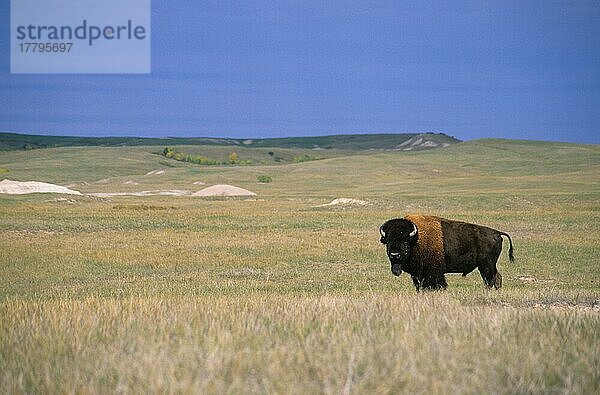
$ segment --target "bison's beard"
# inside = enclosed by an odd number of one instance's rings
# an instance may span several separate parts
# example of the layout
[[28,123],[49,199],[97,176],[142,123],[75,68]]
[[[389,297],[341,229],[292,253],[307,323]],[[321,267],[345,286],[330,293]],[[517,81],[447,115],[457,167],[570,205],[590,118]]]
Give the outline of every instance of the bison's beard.
[[402,272],[401,264],[399,263],[392,263],[391,265],[391,269],[392,273],[396,276],[399,276]]

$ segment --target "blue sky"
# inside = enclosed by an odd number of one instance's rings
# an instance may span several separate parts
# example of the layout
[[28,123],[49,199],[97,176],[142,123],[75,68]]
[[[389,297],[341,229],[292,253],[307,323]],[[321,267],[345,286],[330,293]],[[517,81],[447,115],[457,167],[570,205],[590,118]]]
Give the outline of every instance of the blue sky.
[[0,5],[0,131],[87,136],[133,135],[138,136],[197,136],[272,137],[350,133],[443,132],[461,139],[495,137],[600,143],[600,3],[596,1],[447,1],[384,2],[290,1],[272,2],[250,1],[152,1],[152,73],[147,75],[115,74],[98,75],[10,74],[9,37],[10,10],[7,0]]

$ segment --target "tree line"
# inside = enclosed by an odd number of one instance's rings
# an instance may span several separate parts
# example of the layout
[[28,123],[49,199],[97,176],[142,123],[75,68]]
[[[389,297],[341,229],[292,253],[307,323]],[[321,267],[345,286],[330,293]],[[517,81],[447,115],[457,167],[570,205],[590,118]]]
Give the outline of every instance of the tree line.
[[165,147],[161,154],[166,157],[179,161],[192,163],[202,165],[248,165],[252,164],[252,160],[239,160],[238,153],[232,152],[229,156],[228,161],[222,161],[210,158],[200,155],[193,155],[185,153],[175,151],[173,147]]

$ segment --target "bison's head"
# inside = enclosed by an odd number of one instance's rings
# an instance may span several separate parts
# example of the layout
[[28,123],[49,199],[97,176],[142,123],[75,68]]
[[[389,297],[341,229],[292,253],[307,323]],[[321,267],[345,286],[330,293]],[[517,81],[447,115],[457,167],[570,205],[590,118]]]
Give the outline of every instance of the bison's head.
[[385,245],[387,254],[391,264],[391,270],[394,275],[399,276],[402,272],[402,266],[410,260],[411,256],[411,247],[415,244],[418,239],[418,229],[413,223],[405,219],[393,219],[387,221],[380,227],[381,243]]

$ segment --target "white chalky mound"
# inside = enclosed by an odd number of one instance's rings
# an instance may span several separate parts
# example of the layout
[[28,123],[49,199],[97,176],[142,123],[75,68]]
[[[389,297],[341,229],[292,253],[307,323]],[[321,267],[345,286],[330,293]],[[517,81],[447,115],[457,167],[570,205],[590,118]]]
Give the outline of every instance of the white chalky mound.
[[370,203],[369,202],[361,200],[349,198],[336,198],[329,203],[318,206],[319,207],[331,206],[340,205],[357,205],[362,206],[367,205]]
[[61,186],[53,184],[34,181],[22,182],[6,179],[0,182],[0,193],[7,194],[20,194],[43,193],[54,193],[78,195],[83,195],[80,192]]
[[250,191],[245,189],[230,185],[222,184],[214,185],[203,189],[197,192],[193,193],[193,196],[206,196],[204,197],[213,196],[256,196],[256,193]]

